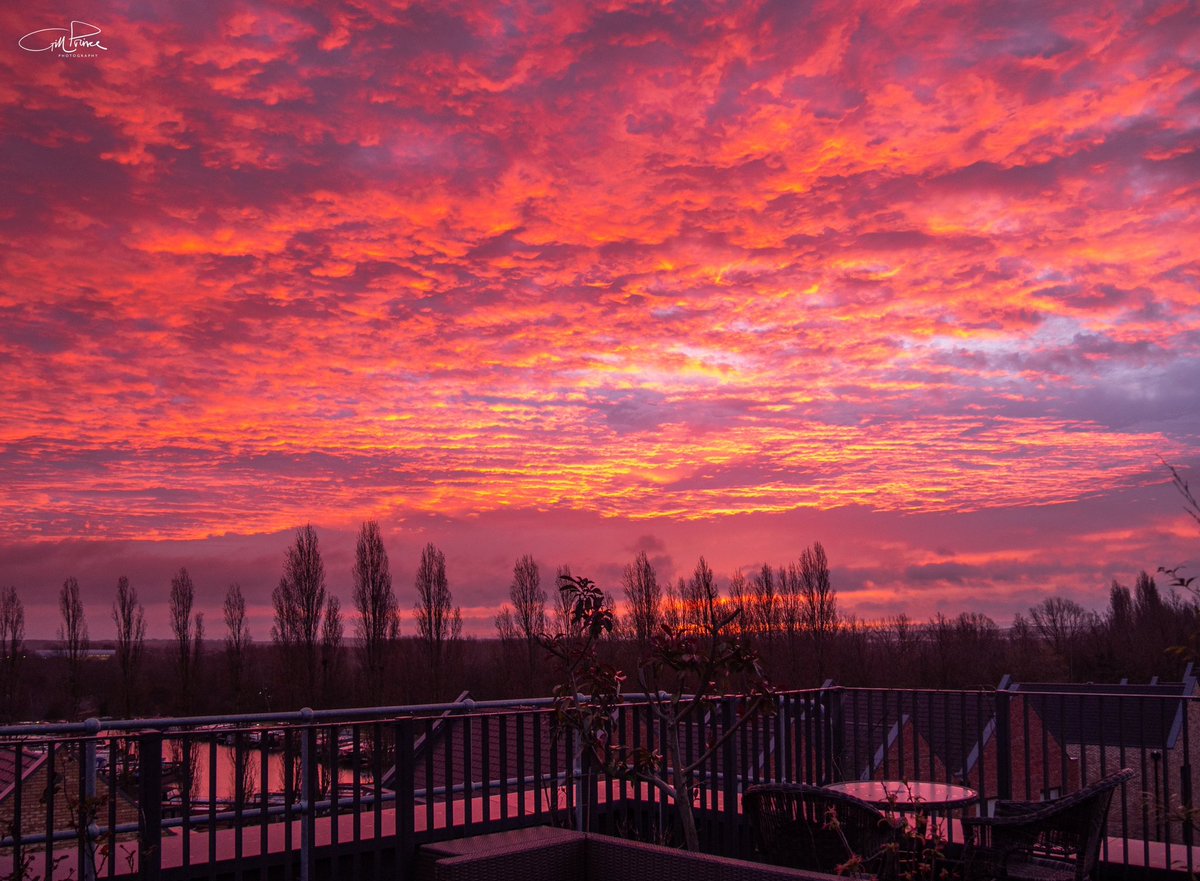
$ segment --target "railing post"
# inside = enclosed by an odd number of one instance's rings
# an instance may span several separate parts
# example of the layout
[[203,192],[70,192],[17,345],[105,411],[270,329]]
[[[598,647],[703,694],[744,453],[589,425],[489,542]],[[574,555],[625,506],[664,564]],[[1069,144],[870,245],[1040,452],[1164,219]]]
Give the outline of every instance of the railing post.
[[414,754],[415,726],[413,717],[403,717],[396,720],[394,728],[395,734],[395,847],[396,879],[404,881],[410,877],[414,853],[415,817],[415,759]]
[[315,845],[315,807],[317,800],[317,729],[312,723],[313,711],[308,707],[301,709],[300,714],[305,726],[302,730],[301,743],[301,773],[300,788],[301,794],[300,877],[301,881],[313,881],[314,875]]
[[814,760],[816,779],[808,782],[824,785],[839,779],[835,772],[837,762],[836,757],[842,755],[843,721],[841,715],[841,700],[834,700],[841,692],[833,684],[831,680],[827,680],[821,687],[816,703],[817,720],[809,728],[814,734],[815,744],[805,747],[815,752]]
[[[722,808],[723,828],[722,843],[723,853],[728,856],[736,855],[737,849],[737,839],[740,823],[738,799],[739,785],[739,771],[735,736],[728,736],[721,747],[723,772],[722,783]],[[721,736],[727,735],[737,722],[736,697],[724,697],[721,703]],[[691,792],[682,797],[691,798]]]
[[[998,799],[1012,799],[1012,748],[1011,725],[1011,697],[1008,691],[1000,689],[995,692],[996,740],[997,745],[996,760],[997,790],[995,794]],[[981,811],[986,811],[986,805],[981,805]]]
[[101,726],[97,718],[88,718],[86,722],[88,737],[83,741],[81,761],[82,785],[82,798],[78,819],[80,836],[79,841],[83,858],[82,871],[82,881],[96,881],[95,843],[98,833],[98,826],[95,822],[98,808],[96,799],[97,765],[97,745],[95,737]]
[[138,736],[138,799],[139,817],[138,856],[139,876],[142,881],[160,881],[162,857],[162,766],[162,751],[163,737],[161,731],[143,731]]

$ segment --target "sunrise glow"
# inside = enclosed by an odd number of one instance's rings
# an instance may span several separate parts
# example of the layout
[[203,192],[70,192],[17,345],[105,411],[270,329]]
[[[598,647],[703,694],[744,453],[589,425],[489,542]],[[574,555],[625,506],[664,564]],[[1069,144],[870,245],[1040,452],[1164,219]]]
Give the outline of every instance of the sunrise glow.
[[[1200,23],[1194,3],[668,3],[252,4],[148,8],[128,1],[53,11],[11,5],[0,13],[4,242],[0,291],[0,580],[52,592],[65,575],[94,576],[97,603],[121,567],[143,567],[148,585],[175,562],[160,542],[192,560],[214,559],[212,597],[239,563],[268,592],[289,530],[311,520],[337,540],[370,516],[386,524],[402,585],[424,540],[445,543],[468,605],[486,616],[520,552],[605,573],[638,547],[655,547],[669,577],[705,552],[721,572],[790,559],[814,537],[826,542],[848,606],[865,615],[984,607],[1002,619],[1048,590],[1102,603],[1107,579],[1182,561],[1197,539],[1181,521],[1160,459],[1195,466],[1200,429]],[[23,50],[20,37],[74,18],[100,26],[107,48],[90,59]],[[232,557],[219,536],[245,537]]]

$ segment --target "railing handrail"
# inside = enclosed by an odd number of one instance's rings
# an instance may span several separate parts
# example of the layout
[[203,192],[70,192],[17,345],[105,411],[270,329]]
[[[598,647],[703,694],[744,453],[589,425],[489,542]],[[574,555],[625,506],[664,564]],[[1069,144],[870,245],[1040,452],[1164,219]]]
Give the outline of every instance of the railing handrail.
[[[218,725],[230,725],[250,727],[275,724],[300,724],[391,719],[408,716],[422,716],[478,710],[541,709],[552,707],[556,699],[549,697],[537,698],[478,700],[468,698],[462,701],[370,707],[339,708],[320,710],[305,708],[295,711],[167,717],[145,717],[129,719],[91,718],[78,722],[34,722],[0,726],[0,737],[26,737],[44,735],[79,735],[92,736],[102,732],[131,732],[151,730],[165,732],[171,729],[208,728]],[[652,696],[645,693],[638,692],[622,694],[622,705],[645,704]],[[780,694],[791,695],[843,690],[837,687],[831,689],[820,688],[788,690]],[[718,701],[739,696],[733,694],[713,696]]]

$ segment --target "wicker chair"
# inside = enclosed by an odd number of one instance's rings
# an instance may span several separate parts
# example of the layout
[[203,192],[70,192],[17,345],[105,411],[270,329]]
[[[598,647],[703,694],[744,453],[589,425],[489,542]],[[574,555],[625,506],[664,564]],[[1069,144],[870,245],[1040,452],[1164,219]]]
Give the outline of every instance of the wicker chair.
[[963,824],[965,843],[964,862],[970,879],[1029,879],[1053,881],[1091,881],[1098,861],[1101,841],[1105,831],[1108,812],[1115,789],[1133,776],[1133,770],[1125,769],[1105,777],[1074,793],[1054,800],[1039,802],[999,801],[993,817],[965,818]]
[[878,875],[884,873],[884,865],[893,849],[888,846],[896,840],[896,828],[880,811],[868,803],[849,795],[806,784],[762,784],[748,787],[743,795],[743,808],[750,821],[758,851],[765,860],[776,865],[832,873],[856,856],[862,859],[862,869]]

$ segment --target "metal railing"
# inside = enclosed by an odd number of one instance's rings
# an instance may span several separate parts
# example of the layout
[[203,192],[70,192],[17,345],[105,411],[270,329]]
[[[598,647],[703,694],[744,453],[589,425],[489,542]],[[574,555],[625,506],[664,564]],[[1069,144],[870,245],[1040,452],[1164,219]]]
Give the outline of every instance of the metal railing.
[[[418,845],[442,838],[548,823],[651,839],[663,838],[673,823],[672,806],[658,789],[605,776],[571,735],[556,736],[549,700],[465,702],[447,704],[253,715],[121,720],[0,728],[0,878],[149,879],[194,878],[312,880],[352,873],[354,878],[405,878]],[[749,784],[774,781],[825,783],[854,778],[960,782],[977,790],[985,813],[1000,798],[1039,800],[1068,792],[1123,766],[1138,773],[1113,801],[1106,860],[1135,875],[1147,868],[1193,869],[1191,807],[1197,706],[1191,697],[1000,690],[954,691],[825,688],[781,694],[778,711],[742,721],[734,737],[720,739],[739,717],[736,698],[716,702],[709,713],[681,730],[683,758],[689,762],[720,741],[697,777],[693,798],[705,848],[729,855],[749,855],[750,838],[739,809],[739,793]],[[613,715],[614,740],[662,754],[667,732],[640,696],[632,696]]]

